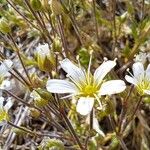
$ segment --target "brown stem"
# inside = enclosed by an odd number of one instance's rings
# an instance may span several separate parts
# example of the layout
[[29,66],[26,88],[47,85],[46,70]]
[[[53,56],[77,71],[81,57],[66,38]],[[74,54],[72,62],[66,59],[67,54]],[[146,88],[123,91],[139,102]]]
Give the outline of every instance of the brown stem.
[[[43,26],[41,22],[35,12],[30,5],[29,1],[27,0],[25,0],[25,2],[28,7],[35,18],[40,26],[43,32],[43,36],[44,38],[47,42],[48,44],[49,42],[46,37],[44,33],[45,33],[44,27]],[[51,43],[53,41],[50,37]]]
[[63,46],[65,53],[66,57],[68,57],[67,43],[66,40],[64,32],[63,24],[62,23],[59,15],[56,16],[58,21],[58,26],[61,38]]
[[71,134],[72,135],[79,146],[81,150],[85,150],[85,149],[82,145],[77,135],[70,122],[65,113],[63,109],[62,108],[61,113],[64,119],[69,130]]
[[17,45],[15,41],[14,40],[13,36],[10,34],[8,34],[8,35],[12,41],[16,49],[16,54],[17,52],[18,57],[23,68],[28,79],[30,83],[31,85],[32,83],[30,77],[26,69],[20,54],[20,50]]
[[126,112],[129,98],[133,90],[134,86],[131,86],[131,88],[126,97],[124,101],[123,102],[122,110],[121,113],[119,123],[118,132],[120,132],[121,128],[122,122],[125,116],[125,112]]
[[96,17],[96,4],[95,0],[93,0],[93,11],[94,15],[95,27],[96,34],[97,40],[98,42],[99,36],[98,29],[98,25]]
[[133,120],[134,116],[136,113],[142,101],[142,98],[144,97],[141,96],[137,103],[137,104],[131,116],[125,125],[123,130],[122,133],[124,132],[129,123]]
[[118,132],[117,133],[116,126],[113,119],[112,119],[110,115],[109,114],[109,118],[112,128],[116,134],[116,136],[119,142],[121,147],[122,147],[123,150],[128,150],[128,149],[125,144],[122,138]]

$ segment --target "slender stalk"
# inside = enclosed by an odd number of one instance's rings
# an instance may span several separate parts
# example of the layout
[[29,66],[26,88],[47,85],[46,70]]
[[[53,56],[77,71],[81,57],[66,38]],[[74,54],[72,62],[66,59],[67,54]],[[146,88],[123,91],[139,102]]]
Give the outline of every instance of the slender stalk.
[[20,50],[17,45],[15,41],[14,40],[13,36],[10,34],[8,34],[8,35],[12,41],[16,49],[16,52],[20,61],[23,68],[28,79],[30,83],[31,85],[32,83],[30,77],[26,69],[20,54]]
[[62,109],[61,113],[65,121],[67,126],[71,133],[74,138],[79,146],[81,150],[85,150],[85,149],[82,145],[78,137],[71,124],[65,113],[63,109]]
[[43,25],[44,29],[45,30],[47,35],[51,42],[53,42],[53,40],[50,35],[48,30],[47,29],[46,25],[44,21],[43,17],[40,12],[37,12],[37,14],[38,14]]
[[29,24],[38,30],[40,29],[36,26],[29,20],[19,11],[18,10],[9,0],[6,0],[11,7],[21,16],[22,16],[22,18],[26,20]]
[[[43,26],[37,15],[30,5],[29,1],[27,0],[25,0],[25,2],[28,7],[35,18],[39,24],[43,32],[44,34],[45,32],[44,27]],[[49,42],[47,40],[46,36],[43,34],[47,42],[48,44]],[[52,38],[50,36],[50,41],[53,42]],[[46,32],[46,34],[47,34],[47,33]]]
[[[69,16],[72,23],[72,25],[74,29],[76,37],[80,45],[83,45],[83,43],[80,37],[81,37],[80,34],[77,23],[76,22],[74,11],[74,7],[73,0],[70,0],[71,7],[70,10],[71,13],[68,13]],[[67,11],[68,11],[66,7],[62,4],[65,8],[66,10]]]
[[61,138],[58,136],[54,136],[47,134],[43,134],[35,132],[32,131],[23,127],[18,126],[9,121],[7,123],[11,126],[18,129],[30,134],[31,135],[40,137],[43,136],[44,137],[45,136],[53,138]]
[[115,51],[117,40],[116,27],[116,19],[115,15],[116,9],[116,0],[112,0],[112,4],[113,16],[113,46],[112,53],[113,51],[113,56],[114,58]]
[[13,70],[25,83],[29,88],[31,88],[30,84],[22,75],[19,71],[14,68],[13,69]]
[[2,91],[4,92],[12,97],[17,101],[20,102],[26,106],[37,109],[37,110],[41,112],[41,110],[37,107],[26,102],[20,98],[9,91],[5,90]]
[[96,4],[95,0],[93,0],[93,10],[94,16],[95,28],[97,40],[97,42],[99,38],[98,25],[96,15]]
[[144,97],[141,96],[137,103],[135,108],[131,116],[125,125],[123,130],[122,133],[124,132],[129,123],[133,120],[134,116],[136,113],[142,101],[142,98]]
[[93,128],[93,108],[90,114],[90,130],[94,129]]
[[125,144],[122,138],[118,132],[117,133],[116,126],[113,119],[112,119],[110,115],[109,114],[109,118],[112,128],[116,134],[116,136],[119,142],[121,147],[122,147],[123,150],[128,150],[128,149]]
[[63,24],[62,23],[59,15],[55,16],[57,17],[58,25],[59,30],[62,42],[64,49],[66,57],[70,56],[68,55],[67,44],[64,32]]
[[121,113],[119,123],[118,132],[120,132],[123,119],[124,119],[126,110],[127,110],[128,102],[130,96],[133,90],[134,86],[131,86],[130,90],[127,95],[124,101],[123,102],[122,110]]
[[141,18],[142,20],[145,14],[145,0],[142,0],[142,5],[141,14]]
[[8,72],[21,83],[25,86],[29,86],[25,83],[27,82],[24,82],[24,79],[23,81],[21,77],[21,79],[16,75],[10,71]]

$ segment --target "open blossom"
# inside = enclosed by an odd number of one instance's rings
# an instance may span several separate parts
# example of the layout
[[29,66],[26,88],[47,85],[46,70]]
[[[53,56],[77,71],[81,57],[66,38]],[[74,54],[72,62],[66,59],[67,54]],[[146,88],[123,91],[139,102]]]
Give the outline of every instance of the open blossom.
[[86,115],[90,113],[94,105],[94,101],[97,100],[101,106],[101,104],[99,97],[102,95],[109,95],[119,93],[125,90],[126,87],[124,81],[120,80],[113,80],[104,82],[104,78],[109,71],[116,65],[116,61],[110,61],[112,60],[105,61],[98,67],[93,76],[90,72],[90,64],[87,72],[81,68],[80,68],[75,65],[68,59],[64,59],[60,64],[63,69],[67,74],[71,81],[56,79],[49,79],[46,86],[48,91],[52,93],[62,93],[60,94],[66,93],[71,94],[68,96],[77,96],[79,99],[76,107],[77,111],[78,112],[83,115]]
[[0,124],[3,124],[3,121],[7,121],[9,119],[8,114],[8,110],[12,107],[13,103],[12,102],[10,97],[9,99],[8,97],[7,102],[4,106],[4,99],[1,95],[0,100]]
[[139,54],[135,56],[135,57],[134,61],[137,62],[141,62],[142,64],[146,64],[145,63],[147,60],[149,56],[150,55],[145,52],[139,52]]
[[138,62],[134,63],[132,67],[133,72],[133,76],[131,73],[131,76],[127,75],[125,77],[126,80],[130,83],[134,85],[135,85],[135,86],[140,94],[142,95],[145,94],[149,94],[150,96],[150,64],[148,65],[146,70],[144,70],[144,67],[142,63],[141,62]]

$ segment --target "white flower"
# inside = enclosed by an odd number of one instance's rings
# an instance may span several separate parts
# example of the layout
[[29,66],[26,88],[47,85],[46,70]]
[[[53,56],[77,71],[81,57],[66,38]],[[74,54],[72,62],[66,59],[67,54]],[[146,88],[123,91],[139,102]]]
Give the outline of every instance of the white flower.
[[50,56],[50,50],[48,44],[47,43],[45,44],[39,44],[37,48],[36,48],[38,55],[39,55],[44,58],[47,56]]
[[119,93],[125,90],[126,87],[124,81],[120,80],[113,80],[104,82],[104,78],[109,71],[117,64],[115,63],[117,62],[108,60],[109,61],[105,61],[98,67],[93,76],[90,72],[90,63],[87,73],[81,68],[80,68],[75,65],[68,59],[64,59],[61,63],[61,66],[66,73],[67,71],[67,76],[69,77],[72,82],[64,80],[54,79],[49,79],[46,86],[48,91],[52,93],[69,93],[71,97],[72,96],[79,96],[79,99],[77,105],[77,112],[78,112],[83,115],[87,115],[92,110],[94,103],[95,98],[100,104],[99,97],[102,95],[109,95]]
[[4,106],[4,97],[0,97],[0,123],[2,126],[3,122],[3,121],[7,121],[8,119],[8,111],[12,106],[13,104],[10,97],[7,99],[7,102]]
[[149,94],[150,96],[150,64],[148,65],[146,70],[144,70],[144,67],[142,63],[141,62],[138,62],[134,63],[132,67],[133,72],[133,76],[131,73],[131,76],[127,75],[125,77],[126,80],[130,83],[134,85],[135,85],[135,86],[140,94],[142,95],[145,94]]
[[143,52],[139,52],[139,54],[137,55],[135,55],[135,57],[134,61],[137,62],[142,62],[140,63],[145,64],[146,61],[149,56],[147,53]]

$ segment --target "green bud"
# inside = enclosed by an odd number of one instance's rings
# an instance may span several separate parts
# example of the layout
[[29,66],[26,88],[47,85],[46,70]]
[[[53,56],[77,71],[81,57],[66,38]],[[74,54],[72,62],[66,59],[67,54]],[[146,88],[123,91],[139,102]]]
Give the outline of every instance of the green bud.
[[39,118],[40,114],[41,114],[39,110],[38,112],[38,110],[34,108],[30,108],[30,115],[34,118]]
[[0,30],[3,34],[7,34],[7,33],[11,32],[11,29],[8,22],[5,18],[1,18],[3,19],[0,19]]
[[51,0],[51,5],[50,3],[51,9],[54,15],[59,15],[63,13],[63,8],[61,4],[58,0]]
[[41,10],[42,6],[41,1],[39,0],[30,0],[30,3],[32,7],[35,11],[37,11]]
[[54,38],[52,45],[52,50],[55,52],[60,52],[62,47],[62,45],[59,37],[55,37],[57,38]]
[[36,89],[36,91],[41,97],[41,98],[49,100],[52,98],[53,98],[53,97],[50,92],[47,91],[43,89]]
[[43,99],[36,90],[33,90],[31,94],[30,95],[34,100],[34,104],[38,107],[42,107],[46,106],[49,102],[49,99]]
[[47,0],[41,0],[42,5],[45,10],[49,10],[49,1]]
[[36,74],[32,74],[31,77],[33,87],[36,88],[44,87],[44,83],[43,80],[40,79]]
[[38,150],[44,150],[42,149],[49,150],[65,150],[65,148],[63,142],[57,139],[54,139],[47,138],[43,139],[43,140],[38,148],[40,149]]

